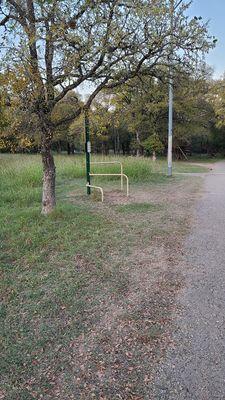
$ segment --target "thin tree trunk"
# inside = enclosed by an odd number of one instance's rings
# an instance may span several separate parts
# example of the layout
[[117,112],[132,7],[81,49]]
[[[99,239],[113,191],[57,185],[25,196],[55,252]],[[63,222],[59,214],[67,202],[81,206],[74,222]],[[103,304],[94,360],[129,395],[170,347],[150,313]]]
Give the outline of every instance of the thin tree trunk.
[[117,140],[117,154],[120,154],[120,138],[119,133],[118,131]]
[[140,155],[140,140],[139,133],[137,130],[136,135],[137,147],[136,152],[136,156],[139,157]]
[[57,143],[57,153],[59,153],[60,154],[62,150],[61,146],[61,142],[60,139]]
[[56,203],[55,188],[55,181],[56,173],[53,155],[52,156],[51,149],[51,133],[47,134],[45,133],[42,137],[42,149],[41,149],[43,169],[43,181],[42,204],[42,214],[46,215],[52,212],[55,207]]
[[71,153],[71,148],[69,142],[67,142],[67,154],[70,155]]

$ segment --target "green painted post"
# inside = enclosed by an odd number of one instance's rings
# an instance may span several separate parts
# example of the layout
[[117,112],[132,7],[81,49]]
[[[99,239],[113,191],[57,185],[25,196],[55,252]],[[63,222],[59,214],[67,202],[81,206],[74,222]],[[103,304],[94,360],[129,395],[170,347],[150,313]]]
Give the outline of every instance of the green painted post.
[[[85,143],[86,161],[86,174],[87,184],[91,185],[90,174],[90,156],[91,150],[90,135],[89,120],[88,111],[85,111]],[[87,186],[87,194],[90,195],[91,193],[91,188]]]

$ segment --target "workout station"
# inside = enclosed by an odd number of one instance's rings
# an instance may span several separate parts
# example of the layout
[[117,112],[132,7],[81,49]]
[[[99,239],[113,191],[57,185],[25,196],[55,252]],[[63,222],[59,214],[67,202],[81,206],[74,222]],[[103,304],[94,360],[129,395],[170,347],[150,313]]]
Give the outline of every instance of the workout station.
[[[100,191],[101,195],[101,200],[103,203],[104,199],[104,195],[103,188],[99,186],[93,185],[91,183],[91,177],[104,176],[116,176],[120,177],[121,187],[121,191],[123,191],[124,187],[124,177],[126,181],[126,195],[129,196],[129,180],[126,174],[123,173],[123,166],[121,162],[119,161],[104,161],[96,162],[98,161],[91,162],[91,153],[90,130],[88,114],[86,111],[85,116],[85,142],[86,164],[86,177],[87,181],[86,185],[87,189],[87,194],[89,195],[91,194],[91,190],[92,188]],[[120,165],[120,172],[118,173],[95,173],[91,172],[91,166],[96,165],[105,165],[112,164],[112,165],[116,164]]]

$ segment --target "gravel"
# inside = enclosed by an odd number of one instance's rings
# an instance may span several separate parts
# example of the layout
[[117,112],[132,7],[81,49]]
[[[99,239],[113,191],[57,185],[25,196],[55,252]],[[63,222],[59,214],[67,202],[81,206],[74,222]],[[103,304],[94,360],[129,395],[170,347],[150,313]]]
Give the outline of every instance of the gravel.
[[173,345],[168,349],[165,359],[159,366],[157,370],[153,388],[153,394],[149,395],[149,399],[194,400],[204,400],[225,399],[225,162],[218,162],[214,167],[212,173],[204,177],[204,193],[198,203],[194,220],[194,225],[185,245],[185,257],[183,269],[184,287],[180,292],[178,300],[178,310],[175,319],[175,327],[172,339]]

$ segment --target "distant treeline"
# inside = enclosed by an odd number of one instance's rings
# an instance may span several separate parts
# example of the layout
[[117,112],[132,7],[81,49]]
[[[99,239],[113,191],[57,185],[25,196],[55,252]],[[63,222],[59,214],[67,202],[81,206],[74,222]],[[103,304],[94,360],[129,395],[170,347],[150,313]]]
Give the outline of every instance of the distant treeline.
[[[166,154],[167,144],[168,98],[168,83],[154,78],[141,79],[136,78],[114,91],[104,92],[95,99],[89,113],[92,145],[92,152],[106,154],[111,153],[129,155],[150,155],[154,152],[161,154]],[[173,143],[175,157],[182,158],[194,153],[198,153],[214,155],[219,153],[225,155],[225,127],[223,111],[225,95],[223,89],[225,81],[213,81],[208,72],[197,77],[180,74],[174,79],[174,138]],[[27,110],[15,101],[12,96],[1,104],[1,121],[0,152],[40,152],[40,129],[36,115]],[[55,152],[73,154],[84,152],[84,118],[82,114],[71,122],[58,124],[54,132],[52,148]],[[77,107],[82,107],[82,101],[75,92],[70,92],[57,106],[52,115],[52,122],[63,120],[75,112]]]

